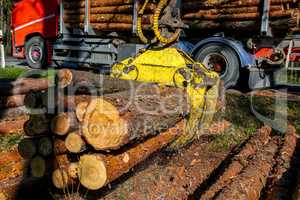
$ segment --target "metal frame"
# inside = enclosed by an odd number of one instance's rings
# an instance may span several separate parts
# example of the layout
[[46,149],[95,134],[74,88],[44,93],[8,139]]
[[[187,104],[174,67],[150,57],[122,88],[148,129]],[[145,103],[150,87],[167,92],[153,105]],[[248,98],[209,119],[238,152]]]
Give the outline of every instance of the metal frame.
[[264,0],[263,2],[263,6],[261,22],[261,30],[260,28],[261,35],[268,36],[272,37],[272,35],[269,24],[270,5],[270,0]]
[[137,26],[138,10],[139,2],[138,0],[134,0],[133,15],[133,20],[132,29],[132,33],[135,34],[137,33]]
[[89,29],[90,23],[89,25],[90,21],[90,15],[89,17],[90,13],[90,2],[89,0],[85,0],[85,11],[84,26],[84,33],[88,33],[87,34],[89,33]]

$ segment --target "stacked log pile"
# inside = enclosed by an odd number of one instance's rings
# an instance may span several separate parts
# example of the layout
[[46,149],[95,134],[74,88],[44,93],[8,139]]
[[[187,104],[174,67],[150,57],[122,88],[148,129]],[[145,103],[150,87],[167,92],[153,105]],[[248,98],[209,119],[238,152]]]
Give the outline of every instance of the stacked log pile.
[[[263,1],[259,0],[243,0],[221,1],[216,1],[206,0],[202,1],[196,0],[183,0],[182,7],[182,18],[191,30],[198,29],[216,29],[233,30],[231,29],[248,30],[259,29],[262,13]],[[97,30],[106,31],[131,31],[132,27],[133,11],[133,0],[91,0],[90,5],[91,9],[90,14],[90,22],[92,27]],[[298,16],[299,0],[270,0],[270,24],[273,30],[296,30],[299,24]],[[83,26],[84,18],[84,8],[85,4],[83,0],[74,2],[75,1],[65,0],[64,5],[65,10],[64,17],[67,26],[72,27],[76,24],[77,25]],[[155,8],[155,4],[149,3],[142,21],[144,28],[150,28],[152,23],[152,15]]]
[[[52,176],[52,180],[54,185],[59,188],[64,188],[73,183],[79,182],[85,187],[92,190],[98,189],[121,176],[134,166],[148,157],[154,152],[162,148],[175,139],[178,135],[183,133],[183,119],[188,109],[188,103],[184,90],[177,88],[160,87],[154,85],[118,80],[118,84],[112,87],[115,80],[86,72],[82,72],[67,70],[59,72],[58,84],[63,88],[73,91],[73,87],[86,83],[94,85],[93,91],[101,92],[102,96],[94,95],[78,95],[68,96],[60,94],[55,105],[68,106],[63,108],[53,118],[51,122],[51,130],[54,135],[54,150],[56,159]],[[79,160],[72,161],[68,157],[69,154],[81,154]],[[104,78],[104,85],[99,84],[98,79]],[[91,170],[96,174],[90,175]],[[103,87],[107,84],[108,87]]]
[[[184,132],[183,123],[184,118],[188,111],[189,105],[184,90],[177,88],[161,87],[154,84],[147,84],[116,79],[86,71],[78,71],[63,69],[56,72],[56,82],[55,86],[47,84],[36,86],[42,80],[38,79],[29,86],[17,91],[23,91],[19,95],[24,95],[24,101],[19,105],[27,108],[26,119],[23,119],[21,126],[24,132],[25,138],[18,144],[18,148],[2,158],[9,167],[0,172],[0,181],[15,180],[13,186],[2,190],[0,186],[0,193],[10,198],[16,196],[16,190],[10,188],[18,188],[17,184],[21,185],[22,176],[35,180],[52,175],[53,184],[59,188],[64,188],[73,183],[80,183],[85,187],[92,190],[98,189],[111,182],[148,157],[156,151],[164,147]],[[21,113],[16,106],[15,111],[6,111],[2,114],[15,118]],[[89,173],[94,170],[95,174],[92,179]],[[77,155],[75,160],[71,159],[72,155]],[[12,129],[5,124],[3,128]],[[16,91],[15,86],[9,91]],[[17,126],[16,121],[11,126]],[[5,91],[9,94],[16,93]]]

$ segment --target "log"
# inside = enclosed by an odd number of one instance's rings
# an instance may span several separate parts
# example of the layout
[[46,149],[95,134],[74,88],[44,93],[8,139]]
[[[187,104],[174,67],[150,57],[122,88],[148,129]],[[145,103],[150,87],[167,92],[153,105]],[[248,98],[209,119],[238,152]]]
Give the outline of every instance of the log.
[[[208,20],[194,20],[191,24],[190,22],[189,24],[187,20],[184,20],[185,24],[187,22],[192,29],[208,29],[212,30],[214,29],[235,30],[250,30],[248,29],[257,30],[258,28],[257,23],[255,20],[251,21],[224,21],[220,22]],[[290,18],[288,19],[282,19],[271,21],[270,20],[270,25],[273,29],[274,30],[288,30],[291,28],[296,26],[296,18]]]
[[[132,29],[132,24],[120,23],[90,23],[91,27],[96,30],[109,31],[131,31]],[[77,28],[83,28],[84,26],[84,24],[82,23],[73,24],[71,23],[65,23],[66,27]],[[145,24],[141,27],[145,30],[151,30],[149,29],[153,26],[149,25],[145,25]]]
[[[133,5],[121,5],[119,6],[114,6],[92,7],[90,10],[90,14],[104,14],[121,13],[128,13],[132,14],[133,10]],[[76,9],[72,8],[74,9],[65,9],[64,12],[65,15],[76,14],[83,14],[85,13],[85,9],[83,8]]]
[[[131,0],[111,0],[109,1],[91,1],[90,4],[91,7],[97,7],[108,6],[112,6],[128,4],[132,4],[134,2]],[[64,8],[72,8],[85,7],[85,1],[75,1],[77,2],[71,1],[64,1]]]
[[60,113],[52,119],[51,124],[51,128],[52,132],[56,134],[61,136],[76,130],[78,129],[79,125],[76,115],[74,112],[63,112],[65,113]]
[[24,131],[26,135],[31,136],[46,134],[49,130],[49,121],[46,116],[45,114],[34,114],[36,115],[31,115],[29,120],[24,124]]
[[[250,6],[252,7],[247,6],[245,7],[227,8],[222,8],[218,9],[212,8],[214,9],[202,9],[200,10],[196,8],[197,12],[194,13],[197,13],[200,15],[213,15],[222,14],[226,14],[251,13],[256,13],[260,12],[260,7],[258,6]],[[285,8],[281,5],[274,5],[270,6],[270,12],[277,11],[283,11],[284,9]],[[188,15],[194,12],[187,11],[189,12],[182,13]]]
[[236,176],[241,172],[245,165],[247,165],[249,157],[252,156],[260,149],[269,141],[271,132],[271,128],[267,126],[264,126],[256,132],[254,136],[251,137],[249,141],[238,154],[233,157],[232,161],[226,169],[224,173],[220,176],[216,182],[207,189],[203,195],[201,195],[201,199],[205,200],[212,199],[213,199],[216,194],[231,181],[231,178]]
[[[131,14],[91,14],[90,17],[90,22],[93,23],[126,23],[130,24],[133,22],[133,18]],[[83,15],[73,14],[75,15],[66,15],[64,16],[64,20],[66,23],[83,22],[85,16]],[[145,24],[150,24],[151,22],[152,15],[144,15],[142,18],[142,23]]]
[[80,103],[76,106],[75,113],[79,122],[82,122],[84,117],[84,115],[86,111],[87,107],[89,103],[90,102],[82,102]]
[[19,133],[23,132],[24,125],[25,125],[27,121],[26,117],[25,119],[23,118],[24,119],[20,119],[4,121],[0,122],[0,134],[1,136],[6,135],[17,133]]
[[65,154],[69,151],[68,150],[65,145],[65,140],[61,138],[55,137],[53,143],[53,149],[54,155],[58,155]]
[[[261,2],[260,0],[238,0],[240,1],[235,1],[225,4],[220,3],[212,4],[206,4],[200,1],[188,2],[183,3],[182,8],[182,10],[193,10],[198,8],[199,9],[218,8],[232,8],[250,6],[258,6],[262,3]],[[292,3],[298,2],[298,0],[271,0],[271,5],[279,5],[283,4]]]
[[235,177],[233,179],[231,183],[227,184],[225,188],[221,190],[218,194],[215,199],[219,200],[226,199],[248,199],[250,200],[259,199],[260,192],[266,184],[267,179],[268,175],[272,169],[273,163],[273,158],[277,151],[278,147],[274,138],[263,148],[259,151],[251,161],[248,166],[244,169],[242,173]]
[[86,148],[85,143],[80,134],[79,131],[75,131],[68,134],[65,141],[65,145],[69,152],[70,151],[72,153],[79,153],[85,150]]
[[[262,15],[258,12],[254,12],[256,13],[244,13],[224,14],[216,14],[190,13],[183,15],[182,19],[194,19],[213,20],[245,20],[243,21],[259,19],[261,16]],[[281,11],[276,11],[270,12],[270,16],[271,20],[274,19],[289,17],[292,17],[295,12],[294,8],[289,10]]]
[[17,107],[22,106],[24,105],[24,101],[25,95],[15,95],[11,96],[1,96],[0,99],[0,109],[3,109]]
[[[78,163],[79,173],[79,180],[81,184],[85,187],[89,189],[94,190],[98,189],[111,182],[115,180],[122,175],[126,173],[133,167],[147,158],[153,153],[163,148],[168,144],[173,141],[176,137],[184,133],[184,122],[180,121],[175,127],[171,128],[164,132],[160,134],[121,153],[117,155],[107,155],[97,154],[83,155]],[[57,188],[63,188],[70,184],[70,178],[67,172],[65,170],[62,177],[61,172],[56,172],[56,174],[52,176],[52,180],[55,186],[60,186]],[[64,154],[65,160],[68,160],[65,155]],[[68,162],[68,166],[72,163]]]
[[[92,94],[95,94],[94,90],[95,91],[100,95],[108,93],[112,93],[126,90],[131,89],[136,87],[140,84],[139,83],[135,81],[122,80],[99,74],[98,74],[91,72],[74,70],[66,69],[62,69],[64,70],[59,70],[57,78],[57,83],[58,87],[62,88],[66,88],[69,87],[68,91],[69,90],[73,91],[74,90],[80,89],[80,87],[88,87],[88,88]],[[74,88],[76,89],[71,89]]]
[[22,139],[20,143],[18,145],[18,153],[25,159],[29,159],[33,157],[37,152],[36,144],[35,144],[34,140],[27,138],[23,139]]
[[39,138],[38,145],[38,150],[39,154],[45,157],[52,155],[53,151],[53,147],[52,140],[48,137],[44,137],[40,139]]
[[20,107],[14,108],[11,108],[0,110],[0,116],[2,121],[4,118],[4,122],[5,121],[21,117],[27,117],[29,115],[30,111],[24,106]]
[[4,81],[0,81],[0,95],[8,96],[11,95],[21,94],[25,94],[31,91],[35,91],[46,90],[49,86],[49,80],[46,78],[23,78],[10,82]]
[[30,162],[30,171],[32,176],[36,178],[40,178],[44,176],[46,172],[46,164],[45,159],[40,156],[35,156]]
[[184,114],[187,113],[188,105],[186,94],[183,89],[166,87],[160,88],[154,85],[151,87],[143,88],[139,88],[133,91],[125,91],[106,95],[102,97],[93,99],[89,104],[85,113],[81,128],[83,136],[88,143],[97,150],[104,150],[117,149],[130,142],[141,140],[149,136],[154,135],[173,126],[182,119]]
[[4,167],[0,167],[0,181],[2,181],[17,177],[23,175],[24,172],[26,168],[26,162],[18,152],[19,151],[14,151],[10,152],[5,152],[0,154],[0,166],[6,166]]
[[282,146],[279,151],[278,156],[276,159],[277,163],[273,170],[273,173],[269,180],[268,188],[265,189],[265,198],[263,199],[269,200],[278,199],[286,197],[287,200],[290,196],[290,192],[287,187],[289,176],[287,176],[287,174],[291,167],[291,164],[292,158],[296,149],[297,141],[297,134],[295,129],[293,126],[289,125],[286,132],[284,136],[284,141]]

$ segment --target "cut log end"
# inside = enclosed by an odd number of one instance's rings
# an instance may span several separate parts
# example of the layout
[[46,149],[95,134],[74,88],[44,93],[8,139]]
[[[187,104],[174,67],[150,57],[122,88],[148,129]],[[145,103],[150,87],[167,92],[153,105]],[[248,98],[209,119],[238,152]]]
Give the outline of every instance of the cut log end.
[[67,69],[61,69],[63,70],[59,70],[59,72],[57,74],[57,84],[59,88],[65,88],[71,84],[72,82],[73,76],[71,70]]
[[84,115],[86,111],[88,104],[88,102],[83,102],[79,103],[76,107],[76,114],[78,121],[82,122],[84,117]]
[[40,156],[37,156],[35,157],[31,160],[30,165],[31,173],[33,177],[40,178],[44,176],[46,171],[46,163],[44,159]]
[[81,137],[77,132],[71,132],[73,133],[69,133],[67,137],[66,136],[65,145],[68,150],[69,151],[73,153],[78,153],[84,150],[85,148],[85,143]]
[[127,122],[120,117],[118,112],[115,106],[101,98],[97,98],[92,100],[88,106],[85,113],[84,118],[82,125],[82,131],[83,135],[89,144],[93,146],[97,150],[102,150],[118,148],[120,146],[127,140],[128,136],[128,129]]
[[43,138],[39,140],[38,145],[38,152],[43,156],[47,156],[51,155],[53,151],[53,147],[52,142],[50,138]]
[[62,189],[68,186],[69,182],[69,178],[68,174],[65,170],[61,169],[56,169],[52,174],[52,182],[56,188]]
[[72,129],[76,128],[77,124],[76,122],[77,120],[73,113],[61,113],[54,117],[51,123],[51,129],[55,134],[60,135],[65,135],[69,132],[73,130]]
[[79,167],[78,163],[71,163],[68,167],[68,174],[71,178],[76,179],[79,177]]
[[34,141],[30,139],[23,139],[18,145],[18,151],[20,155],[24,158],[32,158],[36,153],[36,147]]
[[105,164],[101,157],[96,155],[83,155],[85,156],[81,156],[79,163],[80,174],[79,179],[80,183],[85,187],[91,190],[95,190],[99,189],[105,185],[107,180],[107,173],[106,169]]

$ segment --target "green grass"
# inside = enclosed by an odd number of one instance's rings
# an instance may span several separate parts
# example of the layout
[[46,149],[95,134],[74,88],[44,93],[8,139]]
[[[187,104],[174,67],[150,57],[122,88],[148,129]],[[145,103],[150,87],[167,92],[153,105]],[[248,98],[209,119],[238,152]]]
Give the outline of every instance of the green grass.
[[6,68],[0,68],[0,79],[16,79],[23,73],[27,71],[27,69],[22,68],[18,68],[8,67]]
[[4,136],[0,137],[0,149],[1,153],[3,151],[9,151],[15,148],[19,142],[23,139],[23,135],[19,134],[11,134],[7,136]]
[[0,79],[16,79],[20,77],[37,78],[47,78],[50,80],[54,80],[56,74],[56,70],[51,69],[49,70],[33,70],[22,68],[20,68],[8,67],[4,69],[0,69]]

